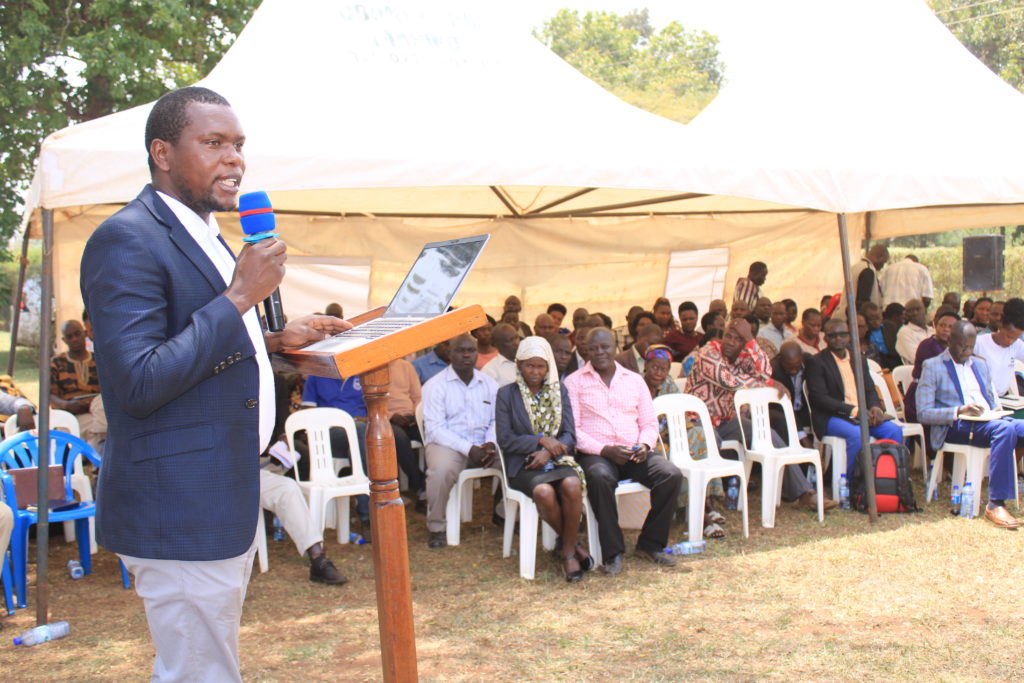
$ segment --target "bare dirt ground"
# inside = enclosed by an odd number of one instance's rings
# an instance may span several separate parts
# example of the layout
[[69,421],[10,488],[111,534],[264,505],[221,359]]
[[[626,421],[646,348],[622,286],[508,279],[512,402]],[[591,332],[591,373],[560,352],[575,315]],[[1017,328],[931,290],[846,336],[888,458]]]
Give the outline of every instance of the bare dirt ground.
[[[883,516],[876,526],[856,512],[833,512],[820,524],[814,514],[784,506],[773,529],[760,528],[759,497],[751,494],[751,538],[742,539],[739,513],[729,513],[726,540],[709,542],[709,552],[685,562],[692,572],[658,568],[628,553],[624,575],[610,578],[594,571],[579,585],[566,584],[554,559],[542,552],[535,582],[519,579],[517,558],[502,559],[500,531],[489,523],[488,496],[477,492],[476,518],[464,527],[462,546],[429,551],[423,517],[409,510],[410,549],[420,677],[426,681],[621,680],[1021,680],[1024,676],[1024,533],[997,530],[983,521],[951,518],[947,503],[931,503],[924,514]],[[340,588],[309,583],[307,565],[290,544],[270,542],[270,572],[252,576],[242,627],[241,646],[244,678],[253,681],[357,681],[381,679],[371,550],[366,546],[341,546],[329,539],[328,553],[351,582]],[[153,655],[140,599],[121,588],[115,556],[100,550],[92,576],[70,581],[63,567],[78,551],[57,537],[51,552],[52,618],[71,622],[72,636],[33,648],[14,648],[8,638],[34,625],[34,604],[1,621],[0,678],[5,681],[147,680]],[[685,522],[673,526],[673,541],[682,538]]]

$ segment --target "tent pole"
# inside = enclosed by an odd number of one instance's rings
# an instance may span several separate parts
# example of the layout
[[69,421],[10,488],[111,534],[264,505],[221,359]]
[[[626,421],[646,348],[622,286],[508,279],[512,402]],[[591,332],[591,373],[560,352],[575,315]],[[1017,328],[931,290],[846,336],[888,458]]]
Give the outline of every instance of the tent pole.
[[18,282],[16,290],[11,331],[11,343],[8,361],[7,374],[13,377],[16,357],[16,350],[20,321],[20,314],[28,262],[27,256],[30,236],[31,226],[27,224],[23,241],[20,262]]
[[[42,229],[43,233],[41,299],[39,343],[39,408],[37,418],[38,438],[38,488],[37,559],[37,604],[36,617],[37,625],[48,624],[48,533],[49,529],[48,514],[48,481],[50,458],[50,440],[44,436],[49,434],[51,324],[53,289],[53,264],[52,259],[53,237],[53,210],[42,209]],[[88,536],[78,541],[88,543]]]
[[[861,457],[862,469],[866,474],[871,472],[871,453],[867,411],[865,384],[859,336],[856,332],[857,324],[857,316],[855,296],[856,292],[852,279],[851,268],[851,258],[848,241],[846,214],[841,212],[837,217],[839,230],[845,287],[845,298],[847,305],[847,319],[852,341],[851,354],[856,383],[858,404],[860,408],[858,416],[862,445]],[[877,522],[878,514],[873,476],[865,476],[869,519],[873,523]],[[848,472],[848,483],[853,473]]]

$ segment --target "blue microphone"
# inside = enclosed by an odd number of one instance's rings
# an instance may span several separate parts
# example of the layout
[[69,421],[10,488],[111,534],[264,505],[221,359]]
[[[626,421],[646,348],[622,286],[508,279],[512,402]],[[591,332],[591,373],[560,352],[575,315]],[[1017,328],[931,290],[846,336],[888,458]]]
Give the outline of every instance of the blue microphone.
[[[264,239],[277,237],[275,216],[267,193],[263,191],[257,191],[239,195],[239,215],[242,229],[245,234],[244,241],[250,243],[258,242]],[[265,311],[268,328],[271,332],[282,332],[285,326],[283,307],[281,301],[279,287],[264,302]]]

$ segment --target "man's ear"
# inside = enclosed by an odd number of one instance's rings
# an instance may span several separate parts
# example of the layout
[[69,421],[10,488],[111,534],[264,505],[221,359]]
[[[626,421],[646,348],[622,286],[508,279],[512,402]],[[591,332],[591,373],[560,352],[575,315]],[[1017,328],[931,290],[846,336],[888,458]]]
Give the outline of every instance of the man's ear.
[[166,141],[159,139],[153,139],[150,144],[149,152],[154,165],[158,169],[164,172],[168,172],[170,168],[169,156],[171,155],[173,146]]

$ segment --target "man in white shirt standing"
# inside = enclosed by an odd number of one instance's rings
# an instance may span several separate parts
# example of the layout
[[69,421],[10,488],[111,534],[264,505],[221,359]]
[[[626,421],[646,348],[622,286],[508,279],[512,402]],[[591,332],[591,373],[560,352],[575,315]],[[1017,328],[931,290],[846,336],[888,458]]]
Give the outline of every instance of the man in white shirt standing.
[[492,343],[499,353],[482,367],[481,371],[496,381],[499,388],[515,381],[516,377],[517,366],[514,359],[519,345],[520,338],[517,330],[510,324],[500,323],[492,330]]
[[446,509],[450,493],[460,473],[468,467],[489,467],[497,461],[495,422],[495,403],[498,386],[492,378],[475,369],[477,350],[475,339],[464,333],[450,342],[450,365],[427,382],[423,388],[423,417],[426,448],[426,481],[428,548],[442,548],[447,545],[446,526]]
[[1011,389],[1017,394],[1017,382],[1015,372],[1015,360],[1024,361],[1024,342],[1020,339],[1024,330],[1024,299],[1012,298],[1005,303],[999,329],[993,333],[978,337],[975,346],[975,354],[986,360],[995,390],[999,396],[1006,395]]
[[923,302],[917,298],[907,302],[904,312],[906,323],[897,333],[896,350],[905,364],[913,365],[919,344],[933,334],[933,330],[927,326],[925,308]]
[[891,303],[898,303],[902,304],[911,299],[920,299],[927,311],[934,296],[934,288],[932,279],[927,267],[920,263],[915,255],[908,255],[903,259],[886,266],[880,275],[880,283],[883,294],[883,308]]

